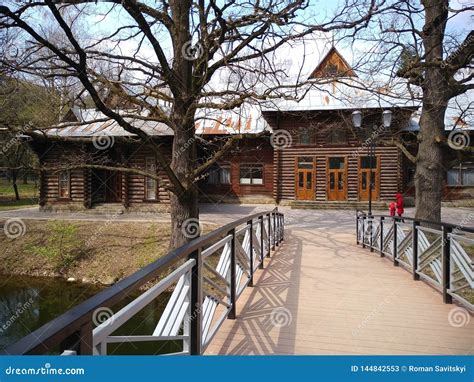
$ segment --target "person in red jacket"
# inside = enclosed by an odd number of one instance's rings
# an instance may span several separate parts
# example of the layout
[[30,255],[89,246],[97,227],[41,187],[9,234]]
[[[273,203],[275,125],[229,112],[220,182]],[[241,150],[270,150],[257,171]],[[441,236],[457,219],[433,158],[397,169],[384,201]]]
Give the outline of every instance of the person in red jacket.
[[390,216],[395,216],[396,210],[396,203],[392,201],[391,203],[390,201],[389,208],[389,212]]
[[396,195],[396,208],[398,216],[401,217],[404,212],[404,202],[402,194],[398,192]]

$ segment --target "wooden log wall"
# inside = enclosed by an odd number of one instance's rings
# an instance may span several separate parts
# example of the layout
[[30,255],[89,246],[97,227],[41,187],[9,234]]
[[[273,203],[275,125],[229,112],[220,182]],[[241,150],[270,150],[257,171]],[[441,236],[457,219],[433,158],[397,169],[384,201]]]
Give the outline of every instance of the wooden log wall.
[[[354,148],[348,147],[344,148],[340,147],[336,148],[308,148],[288,148],[283,150],[275,151],[275,162],[279,163],[278,170],[278,174],[275,174],[275,199],[286,200],[295,200],[295,164],[298,156],[310,156],[315,158],[316,162],[316,201],[327,201],[327,162],[329,157],[345,157],[347,162],[347,201],[359,201],[358,192],[359,183],[358,174],[358,166],[359,156],[365,156],[365,148],[355,154]],[[390,147],[380,147],[376,149],[376,154],[380,161],[380,200],[385,201],[392,200],[399,188],[400,170],[400,165],[398,149],[394,146]]]
[[[277,201],[284,200],[295,200],[295,165],[298,156],[310,156],[316,159],[316,184],[315,201],[327,201],[327,165],[329,157],[346,157],[347,201],[359,201],[359,157],[367,155],[366,140],[368,136],[363,136],[351,126],[350,112],[343,115],[339,112],[314,113],[297,113],[283,115],[267,114],[266,119],[275,131],[281,130],[287,132],[290,138],[288,145],[274,152],[274,185],[273,196]],[[400,151],[396,146],[379,144],[376,150],[376,154],[380,162],[379,167],[380,201],[388,201],[393,199],[402,186],[402,159]],[[395,115],[390,131],[381,131],[376,138],[378,142],[386,141],[394,131],[407,122],[408,114],[404,112]],[[328,139],[333,129],[344,129],[346,138],[345,143],[334,143]],[[310,143],[301,145],[300,136],[303,129],[308,129],[310,133]],[[372,126],[379,123],[378,119],[381,114],[369,116],[364,119],[367,126]]]
[[[40,159],[41,165],[54,169],[59,169],[61,165],[67,163],[67,158],[71,158],[80,150],[79,146],[62,143],[56,143],[46,146],[38,146],[34,147]],[[50,171],[44,171],[40,179],[40,186],[42,197],[41,197],[43,204],[57,203],[59,198],[59,174],[58,170],[52,170]],[[71,170],[70,183],[70,196],[64,202],[80,203],[83,204],[87,194],[85,186],[86,182],[85,169],[75,169]]]
[[[126,179],[127,196],[129,205],[140,203],[169,203],[169,192],[164,185],[169,184],[166,174],[156,161],[158,175],[161,180],[162,185],[158,185],[157,194],[157,200],[155,201],[145,200],[145,178],[143,175],[133,174],[127,174]],[[127,148],[126,157],[129,165],[136,168],[145,169],[146,161],[146,157],[154,157],[154,154],[152,150],[149,146],[144,145],[139,147],[132,146]],[[171,157],[172,140],[170,139],[163,142],[162,149],[167,158]]]
[[[252,139],[245,139],[241,141],[226,155],[217,164],[230,167],[231,184],[209,184],[206,177],[199,183],[199,187],[202,201],[206,201],[207,195],[218,196],[218,200],[229,198],[229,199],[243,197],[272,198],[274,185],[273,149],[270,143],[269,137]],[[263,185],[254,184],[250,185],[240,184],[240,167],[246,164],[263,164]]]
[[[55,170],[43,171],[40,180],[41,200],[44,205],[75,203],[80,203],[86,208],[90,208],[94,202],[100,199],[97,194],[104,191],[103,187],[97,190],[97,183],[101,181],[93,172],[99,170],[83,169],[75,169],[70,171],[70,199],[59,199],[59,173]],[[145,176],[136,174],[122,174],[121,181],[117,186],[121,188],[122,204],[127,208],[130,204],[157,203],[169,203],[169,194],[163,185],[158,187],[156,200],[145,200]],[[85,146],[68,142],[59,144],[35,145],[34,148],[38,155],[42,165],[53,169],[58,168],[85,150],[94,151],[92,145]],[[126,145],[122,146],[116,143],[110,150],[110,154],[116,157],[117,152],[124,154],[129,166],[144,169],[146,157],[154,157],[153,152],[149,146],[134,146]],[[167,184],[167,176],[157,163],[157,174],[163,179],[163,183]],[[170,155],[171,145],[168,141],[168,145],[164,145],[166,155]]]

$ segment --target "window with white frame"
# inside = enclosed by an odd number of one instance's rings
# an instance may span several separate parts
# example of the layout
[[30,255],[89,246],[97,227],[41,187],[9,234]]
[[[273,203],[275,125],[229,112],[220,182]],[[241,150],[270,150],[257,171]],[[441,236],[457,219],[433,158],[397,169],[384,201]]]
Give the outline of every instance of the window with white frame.
[[264,169],[262,164],[242,164],[240,167],[240,184],[244,184],[261,185],[263,184],[263,175]]
[[[148,200],[156,200],[157,198],[157,183],[156,179],[150,177],[146,177],[145,180],[145,199]],[[156,173],[156,161],[154,157],[147,157],[146,159],[145,168],[147,173],[157,174]]]
[[63,199],[67,199],[70,198],[70,172],[68,171],[61,171],[58,176],[58,188],[59,198]]
[[460,164],[454,167],[453,167],[447,171],[447,186],[474,186],[474,164]]

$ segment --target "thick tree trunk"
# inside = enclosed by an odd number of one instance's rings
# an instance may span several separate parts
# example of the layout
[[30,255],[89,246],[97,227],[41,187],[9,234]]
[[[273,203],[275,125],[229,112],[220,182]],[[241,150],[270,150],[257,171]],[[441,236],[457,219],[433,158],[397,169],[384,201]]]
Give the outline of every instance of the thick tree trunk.
[[443,42],[448,12],[448,0],[422,0],[425,10],[425,18],[423,43],[426,54],[425,62],[430,65],[425,68],[423,87],[423,104],[420,124],[419,145],[417,159],[415,178],[416,206],[416,218],[434,221],[441,221],[441,205],[444,177],[444,173],[442,145],[445,137],[444,126],[444,119],[448,101],[450,97],[448,93],[449,85],[440,65],[443,58]]
[[170,196],[171,208],[172,233],[170,243],[170,248],[176,248],[199,236],[200,232],[198,204],[198,193],[191,176],[197,164],[197,153],[196,149],[193,104],[195,100],[193,96],[194,92],[193,88],[192,73],[193,62],[183,54],[183,48],[191,41],[190,26],[190,15],[192,3],[190,0],[173,0],[169,2],[174,22],[173,31],[173,48],[174,52],[173,69],[178,81],[173,84],[174,102],[171,114],[174,133],[171,168],[178,179],[184,187],[184,191],[178,191]]
[[193,172],[197,158],[195,141],[194,136],[194,123],[187,122],[188,128],[176,129],[173,144],[173,158],[171,163],[171,167],[174,172],[186,189],[184,193],[170,194],[171,210],[172,232],[170,243],[170,248],[176,248],[199,236],[200,232],[198,202],[198,193],[189,176]]
[[444,133],[444,113],[447,108],[433,109],[429,110],[424,107],[420,121],[420,139],[416,167],[415,180],[416,202],[416,218],[433,221],[441,221],[441,204],[444,178],[443,155],[440,139]]
[[170,243],[170,249],[179,247],[196,238],[200,235],[199,215],[198,206],[198,199],[195,191],[191,191],[185,197],[179,197],[173,194],[171,196],[171,213],[172,231]]

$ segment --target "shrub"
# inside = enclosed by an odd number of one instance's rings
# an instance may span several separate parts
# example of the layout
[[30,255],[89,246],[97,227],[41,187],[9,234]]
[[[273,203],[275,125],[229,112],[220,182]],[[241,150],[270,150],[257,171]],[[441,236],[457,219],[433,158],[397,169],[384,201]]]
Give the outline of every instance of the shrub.
[[53,262],[57,271],[63,271],[68,268],[82,255],[83,241],[78,238],[76,225],[62,221],[52,221],[47,224],[47,229],[49,233],[48,237],[42,245],[35,245],[31,246],[31,249],[34,253],[47,258]]

